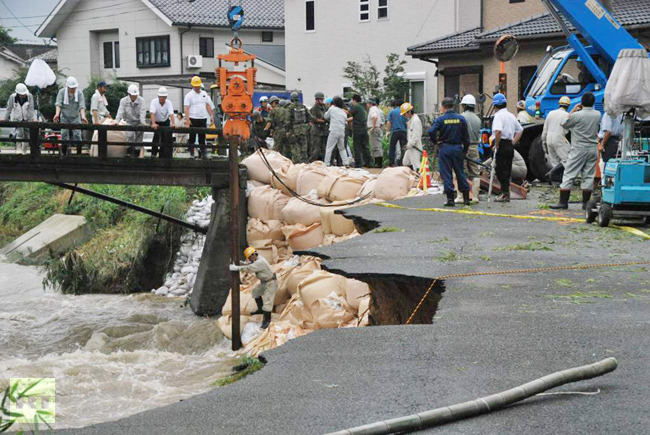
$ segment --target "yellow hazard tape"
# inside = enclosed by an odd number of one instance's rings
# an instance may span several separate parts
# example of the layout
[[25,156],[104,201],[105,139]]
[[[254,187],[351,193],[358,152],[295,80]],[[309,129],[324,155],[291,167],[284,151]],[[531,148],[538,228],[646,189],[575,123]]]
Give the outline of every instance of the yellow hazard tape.
[[[585,223],[584,219],[565,217],[537,216],[523,215],[517,215],[502,213],[495,213],[466,209],[452,209],[430,208],[418,208],[406,207],[394,204],[386,203],[375,203],[376,205],[388,208],[416,211],[450,213],[484,216],[495,217],[501,217],[519,219],[556,222]],[[650,234],[644,232],[632,227],[611,225],[613,227],[621,229],[631,234],[650,240]]]

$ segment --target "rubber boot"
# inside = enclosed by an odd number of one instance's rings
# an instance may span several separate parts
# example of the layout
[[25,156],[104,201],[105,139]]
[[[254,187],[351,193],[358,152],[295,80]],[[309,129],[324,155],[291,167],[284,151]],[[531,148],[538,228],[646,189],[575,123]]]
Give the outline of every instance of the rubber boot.
[[582,193],[582,210],[586,210],[586,206],[587,202],[591,199],[592,191],[590,190],[583,190]]
[[471,202],[470,201],[470,191],[468,190],[469,191],[462,192],[464,206],[470,206]]
[[270,325],[271,319],[271,312],[263,311],[263,317],[264,315],[263,322],[261,325],[261,329],[266,329]]
[[477,177],[477,178],[472,179],[471,187],[472,191],[472,203],[478,203],[480,202],[479,197],[481,185],[481,179]]
[[444,206],[449,207],[453,207],[455,206],[455,202],[454,200],[455,196],[455,192],[451,191],[448,191],[447,193],[446,191],[447,201],[444,205]]
[[455,204],[460,204],[464,203],[463,194],[463,192],[458,191],[456,196],[455,201],[454,199]]
[[548,208],[553,209],[568,209],[568,205],[570,194],[570,190],[560,190],[560,196],[559,203],[555,205],[552,205]]
[[262,297],[254,298],[257,305],[257,309],[256,311],[251,313],[251,315],[263,314],[264,312],[262,308],[263,306],[263,302]]

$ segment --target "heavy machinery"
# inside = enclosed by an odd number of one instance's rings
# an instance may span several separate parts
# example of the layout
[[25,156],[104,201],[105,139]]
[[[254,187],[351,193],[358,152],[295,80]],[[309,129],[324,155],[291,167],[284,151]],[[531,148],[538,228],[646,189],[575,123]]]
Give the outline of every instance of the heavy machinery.
[[[596,98],[595,108],[602,112],[604,92],[610,73],[621,49],[642,49],[643,47],[602,5],[598,0],[542,0],[566,36],[569,45],[553,49],[549,48],[547,56],[543,59],[526,91],[526,109],[531,115],[544,118],[550,111],[558,108],[559,97],[568,96],[572,101],[572,107],[580,102],[581,97],[587,92],[593,92]],[[545,175],[551,168],[547,162],[541,141],[542,123],[524,126],[524,134],[520,143],[518,150],[527,161],[530,177],[545,180]],[[568,21],[590,45],[586,46],[567,26]]]

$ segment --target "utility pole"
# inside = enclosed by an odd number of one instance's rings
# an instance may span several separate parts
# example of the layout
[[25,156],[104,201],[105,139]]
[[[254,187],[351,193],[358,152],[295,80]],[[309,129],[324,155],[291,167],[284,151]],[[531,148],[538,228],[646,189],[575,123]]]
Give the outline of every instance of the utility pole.
[[[232,6],[228,12],[228,19],[234,34],[230,44],[230,53],[218,55],[219,64],[216,75],[222,101],[221,105],[225,118],[225,123],[223,127],[223,134],[229,145],[230,179],[230,232],[231,258],[233,263],[239,264],[241,256],[241,247],[239,243],[239,233],[240,185],[238,152],[241,144],[246,142],[250,137],[250,124],[249,117],[252,113],[256,71],[254,64],[255,56],[245,53],[241,48],[242,42],[238,37],[238,31],[243,23],[244,13],[241,6]],[[231,278],[232,306],[231,324],[232,328],[232,350],[239,350],[242,346],[240,332],[240,285],[239,272],[232,272]],[[250,62],[250,66],[243,71],[230,71],[222,65],[222,62],[232,63],[236,66]]]

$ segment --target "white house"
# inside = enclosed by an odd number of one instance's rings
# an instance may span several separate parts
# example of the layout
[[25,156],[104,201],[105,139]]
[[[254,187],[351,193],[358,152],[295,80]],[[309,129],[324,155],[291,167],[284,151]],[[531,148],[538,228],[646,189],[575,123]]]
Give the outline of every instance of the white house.
[[[0,81],[6,80],[15,76],[14,71],[26,65],[25,61],[21,58],[15,53],[7,47],[0,47]],[[0,104],[4,104],[4,102],[0,102]]]
[[[188,88],[190,77],[199,73],[208,84],[215,82],[214,72],[218,62],[215,56],[228,51],[227,45],[234,36],[227,19],[227,12],[232,2],[228,0],[121,0],[117,2],[102,0],[61,0],[35,33],[39,38],[56,38],[58,49],[58,66],[65,74],[75,76],[83,89],[87,86],[92,76],[100,76],[109,83],[114,78],[140,84],[145,99],[153,98],[159,85],[170,87],[170,98],[177,108]],[[284,42],[284,0],[246,0],[244,4],[244,27],[238,32],[246,50],[259,56],[256,65],[258,69],[257,80],[261,87],[285,89]]]
[[[391,53],[404,54],[407,48],[424,38],[440,37],[463,29],[477,27],[480,22],[480,0],[285,0],[285,24],[287,75],[286,88],[303,90],[307,104],[312,104],[315,91],[321,91],[330,96],[343,94],[350,84],[343,76],[343,70],[348,61],[362,61],[366,55],[382,71],[386,63],[386,56]],[[436,63],[426,64],[408,57],[404,77],[410,81],[410,100],[419,112],[432,111],[437,100]]]

